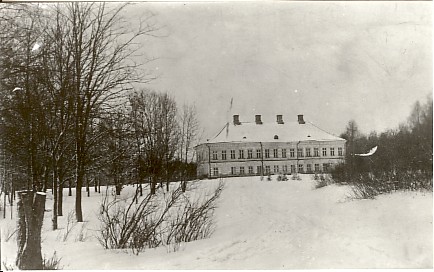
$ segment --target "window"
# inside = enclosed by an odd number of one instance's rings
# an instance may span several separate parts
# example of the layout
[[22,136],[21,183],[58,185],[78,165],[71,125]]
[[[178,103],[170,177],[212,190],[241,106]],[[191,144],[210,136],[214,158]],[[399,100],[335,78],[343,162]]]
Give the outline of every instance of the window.
[[262,174],[262,167],[261,166],[257,166],[257,174]]
[[274,167],[274,173],[278,173],[279,171],[279,167],[280,166],[276,165]]
[[327,148],[322,148],[322,156],[327,156]]
[[239,171],[240,175],[244,175],[245,171],[244,172],[244,167],[240,167],[240,173]]
[[287,173],[287,165],[284,165],[283,168],[283,172],[286,173]]
[[222,153],[222,160],[226,160],[227,158],[226,150],[223,150]]
[[236,174],[236,167],[231,167],[231,174],[234,175]]
[[300,164],[298,166],[298,171],[299,173],[303,173],[304,169],[303,171],[303,166],[304,165]]
[[297,156],[299,157],[303,157],[303,149],[302,148],[298,148],[297,151]]
[[315,172],[320,172],[320,165],[319,164],[315,164],[314,166],[315,168]]
[[342,147],[338,147],[338,156],[343,156],[343,151]]
[[217,160],[218,158],[217,151],[212,151],[212,156],[213,160]]
[[311,148],[306,148],[306,157],[311,157]]
[[268,174],[271,172],[270,167],[271,166],[266,166],[265,169],[265,173]]
[[231,155],[231,159],[235,159],[235,150],[232,150],[230,151]]
[[281,154],[282,152],[282,158],[286,158],[287,153],[286,155],[286,149],[282,149]]
[[265,158],[270,158],[270,150],[269,149],[265,149]]
[[330,156],[335,156],[335,152],[334,148],[330,148]]
[[252,153],[253,155],[253,151],[254,150],[250,149],[249,148],[248,152],[247,156],[248,154],[248,159],[252,159],[253,157]]
[[244,150],[239,150],[239,159],[244,159]]
[[213,176],[218,176],[219,174],[219,169],[217,168],[213,168]]
[[291,173],[295,173],[296,172],[296,168],[295,165],[291,165]]
[[326,172],[329,170],[329,164],[328,163],[324,163],[323,166],[323,171]]
[[249,174],[253,174],[254,173],[253,170],[253,166],[249,166],[248,168],[248,172]]
[[295,149],[291,148],[290,151],[290,157],[293,158],[295,157]]
[[261,158],[261,149],[256,149],[256,158]]
[[312,165],[311,164],[307,164],[307,171],[308,173],[312,172],[312,166],[311,168]]
[[319,157],[319,148],[314,148],[314,157]]
[[276,158],[278,157],[278,149],[273,149],[273,157]]

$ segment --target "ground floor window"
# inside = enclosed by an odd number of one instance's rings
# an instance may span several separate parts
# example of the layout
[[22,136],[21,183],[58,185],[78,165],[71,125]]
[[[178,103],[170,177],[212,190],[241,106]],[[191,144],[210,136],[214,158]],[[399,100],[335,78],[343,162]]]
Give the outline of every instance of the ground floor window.
[[257,174],[262,174],[262,167],[261,166],[257,166]]
[[270,166],[266,166],[265,169],[266,174],[270,174],[271,170],[270,171]]
[[219,169],[215,167],[214,169],[213,167],[213,176],[218,176],[219,174]]
[[248,168],[248,172],[249,174],[253,174],[254,173],[253,170],[253,166],[249,166]]
[[315,164],[314,166],[315,168],[315,172],[319,172],[320,170],[320,165],[319,164]]
[[311,164],[307,164],[307,172],[312,172],[312,169]]
[[323,171],[325,172],[329,171],[329,164],[328,163],[324,163],[323,166]]
[[287,170],[287,165],[284,165],[283,168],[283,172],[286,173],[287,173],[288,169]]
[[301,164],[299,164],[298,167],[298,172],[301,173],[305,170],[303,170],[303,165]]
[[245,173],[244,168],[245,167],[240,167],[240,175],[243,175]]
[[280,166],[276,165],[274,167],[274,173],[278,173],[279,171],[279,167]]
[[291,165],[291,173],[295,173],[296,172],[296,168],[295,165]]
[[231,174],[234,175],[236,174],[236,167],[231,167]]

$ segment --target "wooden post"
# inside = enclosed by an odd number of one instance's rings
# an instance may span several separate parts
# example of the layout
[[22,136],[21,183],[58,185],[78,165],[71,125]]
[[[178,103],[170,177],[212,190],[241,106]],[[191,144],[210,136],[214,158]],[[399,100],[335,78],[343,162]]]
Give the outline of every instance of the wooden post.
[[35,193],[31,191],[19,191],[18,195],[17,212],[18,210],[17,223],[17,242],[18,248],[16,264],[20,270],[43,270],[43,263],[41,249],[41,232],[44,215],[46,194],[39,192]]

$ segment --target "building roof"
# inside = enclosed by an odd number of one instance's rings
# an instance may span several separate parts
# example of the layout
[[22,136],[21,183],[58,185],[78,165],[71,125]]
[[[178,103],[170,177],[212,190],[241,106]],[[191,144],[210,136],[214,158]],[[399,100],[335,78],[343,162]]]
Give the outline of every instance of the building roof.
[[239,125],[234,125],[233,123],[229,123],[222,129],[218,135],[213,138],[208,140],[207,143],[232,142],[285,142],[308,141],[345,141],[345,140],[329,133],[323,130],[308,121],[304,124],[300,124],[297,122],[285,122],[284,124],[270,123],[257,124],[254,122],[244,122]]

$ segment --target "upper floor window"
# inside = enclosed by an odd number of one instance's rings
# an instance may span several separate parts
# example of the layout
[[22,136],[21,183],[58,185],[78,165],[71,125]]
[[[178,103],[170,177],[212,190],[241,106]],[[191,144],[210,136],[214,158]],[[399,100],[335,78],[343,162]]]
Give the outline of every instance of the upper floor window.
[[319,148],[314,148],[314,155],[315,157],[319,157]]
[[343,156],[343,151],[342,147],[338,147],[338,156]]
[[334,148],[330,148],[330,156],[335,156],[335,149]]
[[230,151],[231,159],[235,159],[235,150],[232,150]]
[[212,156],[213,160],[217,160],[218,158],[217,151],[212,151]]
[[261,149],[256,149],[256,158],[261,158]]
[[273,149],[273,154],[274,158],[277,158],[278,156],[278,149]]
[[265,158],[270,158],[270,150],[269,149],[265,149]]
[[322,156],[327,156],[327,148],[322,148]]
[[302,148],[298,148],[297,151],[297,156],[299,157],[303,157],[303,149]]
[[306,157],[311,157],[311,148],[306,148]]
[[282,152],[282,158],[286,158],[286,149],[282,149],[281,154]]
[[252,153],[253,155],[253,151],[254,150],[250,149],[247,151],[248,159],[252,159],[253,157]]
[[222,160],[226,160],[227,158],[226,150],[223,150],[221,156],[222,156]]
[[244,159],[244,150],[239,150],[239,159]]
[[291,148],[290,151],[290,157],[293,158],[295,157],[295,149]]

